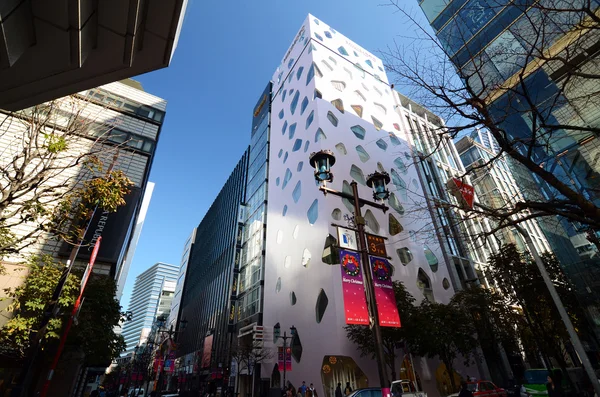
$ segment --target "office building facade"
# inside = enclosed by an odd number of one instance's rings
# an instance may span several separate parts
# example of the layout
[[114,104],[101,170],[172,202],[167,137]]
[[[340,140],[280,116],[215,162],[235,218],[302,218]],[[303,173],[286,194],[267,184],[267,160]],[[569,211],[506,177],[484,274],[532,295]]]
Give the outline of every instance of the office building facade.
[[[597,2],[564,4],[558,1],[548,0],[534,4],[491,0],[422,0],[420,5],[446,52],[469,87],[489,104],[490,114],[512,139],[522,138],[529,142],[534,127],[537,133],[548,137],[547,143],[531,146],[531,156],[534,162],[594,203],[600,203],[600,166],[597,161],[600,148],[600,141],[593,130],[600,124],[600,119],[594,97],[597,90],[594,78],[588,78],[598,72],[597,59],[597,33],[595,29],[587,31],[575,27],[579,23],[586,23],[586,7],[594,14],[600,6]],[[568,272],[568,265],[577,262],[578,258],[560,236],[553,236],[553,226],[546,228],[541,226],[556,254],[565,248],[562,262]],[[557,197],[558,193],[532,174],[526,177],[538,188],[525,193],[540,197]],[[564,228],[571,236],[580,232],[577,225],[568,225]],[[538,54],[543,53],[557,55],[550,57]]]
[[121,355],[121,357],[132,356],[136,346],[143,344],[146,340],[154,322],[157,317],[163,315],[169,315],[179,272],[179,267],[174,265],[159,262],[154,265],[137,276],[129,304],[127,309],[131,314],[131,320],[124,323],[121,333],[125,340],[126,344],[126,349]]
[[[496,247],[495,240],[482,237],[482,232],[491,230],[488,220],[480,217],[467,216],[463,211],[458,209],[458,202],[449,192],[447,186],[452,177],[472,183],[470,176],[465,176],[465,169],[452,139],[447,135],[440,133],[444,128],[443,120],[424,107],[399,93],[394,92],[397,103],[396,110],[409,133],[408,138],[413,150],[415,163],[426,200],[433,220],[427,233],[438,236],[447,262],[450,263],[450,272],[452,284],[455,290],[465,289],[469,283],[485,283],[484,270],[489,255]],[[452,204],[454,208],[445,206],[446,203]]]
[[196,228],[194,228],[192,232],[185,242],[183,252],[179,269],[179,273],[169,316],[166,324],[167,328],[171,327],[176,328],[179,317],[179,313],[181,306],[182,296],[187,270],[192,248],[195,240]]
[[[78,128],[78,133],[71,136],[60,166],[65,165],[64,171],[54,172],[51,178],[41,183],[59,193],[63,193],[93,177],[82,161],[76,162],[76,158],[95,152],[102,162],[104,172],[110,168],[122,171],[134,183],[125,197],[126,204],[120,207],[116,213],[106,213],[100,208],[96,210],[91,220],[84,242],[91,245],[81,249],[77,258],[80,265],[85,265],[89,259],[94,241],[99,236],[103,237],[94,272],[116,278],[120,293],[127,277],[128,265],[137,241],[134,228],[141,230],[142,196],[149,200],[150,191],[146,188],[166,109],[166,101],[144,91],[142,85],[132,80],[124,80],[85,91],[57,100],[51,104],[40,105],[35,112],[29,108],[16,113],[0,112],[0,145],[3,149],[0,159],[0,165],[7,170],[15,156],[19,156],[21,147],[17,137],[26,137],[31,114],[40,114],[51,107],[45,128]],[[72,246],[44,233],[35,232],[30,244],[16,254],[8,255],[2,259],[8,274],[0,276],[3,286],[15,286],[22,282],[22,274],[12,270],[24,267],[23,263],[32,255],[49,254],[64,260],[70,256]],[[34,222],[23,222],[10,230],[17,238],[25,236],[37,230]],[[71,127],[80,121],[83,127]],[[10,300],[4,300],[2,306],[10,304]]]
[[[598,30],[584,28],[593,14],[597,14],[600,5],[597,1],[585,2],[566,2],[548,0],[534,3],[491,0],[421,0],[419,4],[443,47],[465,82],[488,103],[490,114],[511,138],[522,139],[526,148],[534,127],[541,144],[531,147],[531,157],[535,163],[596,205],[600,204],[600,140],[595,131],[600,124],[597,99],[598,49]],[[586,227],[546,217],[537,222],[569,278],[578,286],[577,293],[596,329],[600,323],[598,295],[593,292],[597,286],[591,288],[588,280],[597,280],[597,259],[581,257],[578,252],[590,251],[590,245],[581,243],[587,233]],[[513,172],[520,187],[532,186],[524,191],[525,195],[531,194],[534,199],[560,197],[555,190],[529,172],[522,172],[517,168]]]
[[240,261],[241,233],[240,215],[245,196],[249,154],[247,150],[242,157],[217,197],[196,229],[194,239],[191,245],[180,303],[179,318],[188,322],[183,330],[177,322],[174,329],[179,332],[176,337],[178,348],[177,353],[181,379],[189,387],[197,386],[201,382],[211,380],[214,372],[220,371],[220,380],[225,368],[229,366],[229,351],[232,341],[232,333],[229,332],[232,297],[235,293],[237,274],[235,263]]

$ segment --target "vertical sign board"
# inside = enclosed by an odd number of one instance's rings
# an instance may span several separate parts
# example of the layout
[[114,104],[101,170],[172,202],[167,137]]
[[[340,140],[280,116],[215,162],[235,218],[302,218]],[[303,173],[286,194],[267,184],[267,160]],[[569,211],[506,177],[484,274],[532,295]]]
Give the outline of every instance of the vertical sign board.
[[201,368],[207,368],[209,367],[211,363],[211,359],[213,340],[213,336],[212,334],[210,335],[205,337],[204,340],[203,354],[202,357]]
[[360,266],[360,257],[358,253],[344,250],[340,250],[340,258],[342,278],[343,297],[346,319],[346,324],[352,324],[369,325],[369,317],[365,295],[363,277]]
[[375,297],[377,306],[379,322],[379,326],[396,327],[400,327],[401,325],[391,278],[392,274],[392,269],[390,263],[386,259],[369,256],[375,291]]
[[278,365],[279,371],[283,371],[284,365],[284,357],[285,359],[285,364],[286,372],[288,372],[292,370],[292,365],[291,348],[286,346],[286,350],[284,355],[284,349],[281,345],[279,348],[278,346]]

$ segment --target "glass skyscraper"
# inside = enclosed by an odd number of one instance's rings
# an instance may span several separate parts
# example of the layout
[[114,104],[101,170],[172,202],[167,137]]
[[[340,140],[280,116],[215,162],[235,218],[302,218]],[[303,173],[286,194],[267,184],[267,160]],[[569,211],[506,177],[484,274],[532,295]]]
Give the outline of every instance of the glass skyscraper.
[[[531,145],[531,157],[538,166],[552,174],[596,205],[600,204],[600,140],[597,133],[600,122],[597,77],[600,71],[597,57],[600,44],[597,30],[584,28],[598,12],[600,4],[597,0],[585,1],[542,0],[537,2],[522,0],[510,2],[506,0],[419,0],[419,4],[444,49],[463,80],[475,94],[484,99],[495,122],[513,139],[522,139],[526,148],[535,131],[539,145]],[[539,219],[538,223],[551,247],[574,284],[596,335],[600,335],[600,284],[598,280],[598,257],[588,252],[580,256],[569,239],[568,234],[576,241],[585,239],[577,225],[562,221],[562,226],[552,216]],[[531,172],[516,168],[513,173],[520,187],[531,187],[524,190],[524,195],[537,200],[560,197],[557,192]]]
[[178,266],[159,262],[154,265],[136,277],[136,279],[128,309],[132,316],[131,320],[124,323],[122,334],[125,340],[127,346],[125,351],[120,356],[132,355],[136,345],[143,343],[148,335],[157,316],[169,313],[179,271]]

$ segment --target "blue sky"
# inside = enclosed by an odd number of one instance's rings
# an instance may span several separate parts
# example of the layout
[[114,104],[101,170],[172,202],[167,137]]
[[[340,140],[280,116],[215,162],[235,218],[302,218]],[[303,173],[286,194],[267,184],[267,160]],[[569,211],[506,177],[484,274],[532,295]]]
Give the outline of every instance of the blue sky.
[[[190,0],[178,45],[170,67],[137,77],[146,91],[168,100],[167,112],[150,178],[156,185],[144,227],[130,271],[121,304],[127,308],[135,277],[157,261],[179,264],[185,240],[193,228],[197,226],[249,143],[252,112],[255,104],[309,12],[374,54],[396,41],[401,43],[417,34],[414,27],[390,7],[382,6],[388,0],[266,0],[252,1]],[[403,0],[423,25],[427,25],[414,0]]]

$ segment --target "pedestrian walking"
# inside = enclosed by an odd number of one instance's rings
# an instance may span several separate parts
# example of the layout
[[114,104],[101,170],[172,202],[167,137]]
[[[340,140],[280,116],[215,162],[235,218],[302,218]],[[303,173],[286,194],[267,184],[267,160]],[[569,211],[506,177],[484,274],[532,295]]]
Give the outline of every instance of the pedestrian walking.
[[302,381],[302,385],[300,386],[298,390],[302,395],[302,397],[306,397],[307,386],[306,385],[305,381]]
[[338,383],[336,388],[335,391],[335,397],[343,397],[343,394],[341,388],[341,383]]
[[462,381],[461,384],[461,389],[459,393],[458,397],[473,397],[473,393],[468,389],[468,386],[466,381]]
[[316,389],[315,390],[314,386],[312,382],[307,390],[306,397],[318,397]]
[[350,385],[350,382],[346,382],[346,386],[344,392],[345,396],[349,396],[352,392],[353,391]]

